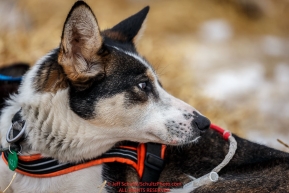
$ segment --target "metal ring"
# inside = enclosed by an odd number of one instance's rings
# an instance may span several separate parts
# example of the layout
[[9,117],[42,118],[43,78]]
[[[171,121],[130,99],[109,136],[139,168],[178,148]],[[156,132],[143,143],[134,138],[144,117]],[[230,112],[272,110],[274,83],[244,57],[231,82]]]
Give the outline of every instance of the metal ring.
[[219,176],[217,172],[211,172],[209,175],[210,180],[213,182],[219,181],[218,180]]
[[22,151],[22,147],[19,143],[20,149],[17,153],[18,154],[23,154],[21,153]]
[[12,152],[11,153],[10,145],[9,145],[8,149],[11,154],[15,154]]
[[[19,154],[23,154],[21,153],[22,151],[22,147],[23,146],[19,145],[20,146],[20,150],[16,153]],[[10,146],[12,145],[9,145],[8,149],[11,154],[14,154],[11,150]]]
[[18,154],[23,154],[21,153],[22,151],[22,147],[19,143],[20,149],[17,153]]
[[11,126],[8,131],[6,135],[6,139],[8,143],[11,143],[16,142],[21,138],[25,131],[26,126],[26,122],[25,121],[24,125],[18,135],[12,139],[9,138],[9,135],[13,127],[13,124],[11,124]]

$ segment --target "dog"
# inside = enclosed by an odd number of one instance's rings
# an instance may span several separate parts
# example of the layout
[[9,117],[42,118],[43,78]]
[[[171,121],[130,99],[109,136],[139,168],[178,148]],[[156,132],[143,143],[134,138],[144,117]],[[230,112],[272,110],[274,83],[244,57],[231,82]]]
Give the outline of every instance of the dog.
[[[163,88],[157,75],[147,60],[138,53],[135,47],[135,42],[140,35],[149,7],[145,8],[109,29],[101,31],[96,18],[88,5],[82,1],[77,1],[71,9],[65,21],[59,46],[43,57],[25,74],[18,93],[6,102],[7,106],[2,111],[0,120],[1,130],[1,148],[13,147],[7,142],[7,132],[17,114],[19,119],[25,120],[23,139],[19,144],[19,156],[39,155],[44,158],[50,158],[62,164],[69,163],[80,163],[100,156],[120,145],[153,143],[166,145],[166,150],[164,154],[164,165],[153,188],[143,188],[135,182],[140,182],[140,177],[133,167],[123,163],[114,162],[95,165],[53,177],[32,177],[18,173],[10,186],[9,185],[14,173],[8,167],[2,155],[0,162],[0,190],[10,187],[5,192],[23,193],[30,192],[40,193],[57,192],[65,193],[78,192],[166,192],[170,191],[206,193],[211,192],[289,192],[289,154],[253,143],[233,135],[238,144],[238,148],[233,158],[219,173],[220,179],[216,182],[203,185],[193,190],[185,188],[185,184],[208,173],[222,162],[229,148],[229,144],[219,134],[209,128],[211,124],[209,120],[193,107],[167,93]],[[100,190],[100,186],[106,181],[105,188]],[[7,154],[13,154],[10,148]]]

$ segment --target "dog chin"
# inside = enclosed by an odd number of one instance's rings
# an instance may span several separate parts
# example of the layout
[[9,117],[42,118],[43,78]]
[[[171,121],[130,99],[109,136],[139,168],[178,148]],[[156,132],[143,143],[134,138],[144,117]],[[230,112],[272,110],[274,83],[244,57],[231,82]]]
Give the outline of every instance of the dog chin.
[[[149,141],[152,142],[159,143],[163,144],[176,146],[189,144],[193,143],[197,143],[201,137],[199,132],[191,133],[191,135],[186,136],[178,137],[174,135],[173,136],[166,133],[167,134],[160,135],[153,132],[149,132],[150,139],[148,142],[147,138],[144,143],[149,142]],[[140,140],[139,142],[141,142]]]
[[197,143],[198,141],[201,137],[202,136],[195,136],[189,139],[176,139],[172,140],[167,144],[170,145],[177,146],[181,145],[185,145],[193,143]]

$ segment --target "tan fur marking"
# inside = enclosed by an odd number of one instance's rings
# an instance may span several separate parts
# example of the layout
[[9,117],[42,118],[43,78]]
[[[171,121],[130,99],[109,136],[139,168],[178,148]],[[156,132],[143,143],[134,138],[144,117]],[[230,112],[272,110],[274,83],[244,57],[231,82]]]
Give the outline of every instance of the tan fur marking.
[[144,110],[145,109],[145,105],[140,105],[142,104],[135,105],[128,110],[125,106],[125,94],[123,93],[119,93],[121,94],[118,94],[113,97],[104,99],[98,102],[96,108],[96,116],[94,120],[91,120],[92,123],[100,127],[104,127],[107,128],[113,126],[128,128],[131,126],[136,125],[137,121],[141,120],[142,113],[138,113]]
[[47,80],[44,83],[43,87],[43,91],[56,93],[58,90],[67,88],[68,86],[68,84],[65,75],[57,70],[54,70],[49,72],[49,76]]
[[151,81],[154,82],[156,78],[154,77],[156,76],[149,68],[146,72],[146,74]]
[[54,62],[56,61],[47,61],[43,63],[41,63],[41,67],[38,71],[36,76],[33,79],[36,90],[42,92],[50,92],[55,93],[59,90],[64,89],[68,87],[68,84],[66,76],[63,71],[62,67],[57,63]]
[[102,32],[103,35],[110,38],[114,40],[123,41],[123,42],[127,41],[127,37],[126,37],[122,34],[120,32],[108,30],[106,30]]
[[124,99],[125,97],[123,93],[115,95],[115,96],[110,98],[104,99],[98,102],[96,108],[96,117],[92,122],[97,125],[101,127],[104,127],[117,125],[118,126],[122,126],[126,123],[125,119],[124,106]]

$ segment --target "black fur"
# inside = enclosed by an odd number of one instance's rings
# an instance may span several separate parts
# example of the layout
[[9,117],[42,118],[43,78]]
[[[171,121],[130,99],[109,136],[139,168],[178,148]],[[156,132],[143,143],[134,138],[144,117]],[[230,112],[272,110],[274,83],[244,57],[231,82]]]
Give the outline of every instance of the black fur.
[[120,32],[122,35],[126,37],[126,42],[132,42],[133,38],[136,36],[140,29],[149,11],[149,6],[148,6],[144,8],[139,12],[124,20],[109,30],[115,32]]
[[[261,145],[245,140],[234,135],[238,144],[238,148],[233,158],[226,167],[223,168],[219,173],[220,178],[218,182],[203,186],[195,190],[193,193],[222,193],[251,192],[253,193],[278,192],[282,193],[289,192],[289,154]],[[191,180],[185,174],[198,178],[210,172],[215,167],[222,162],[228,151],[228,142],[224,140],[220,134],[212,130],[208,130],[197,143],[188,145],[182,147],[168,146],[165,157],[166,165],[159,180],[161,182],[166,182],[186,184]],[[128,166],[121,164],[106,164],[104,168],[104,173],[110,177],[104,175],[104,179],[111,183],[116,182],[122,182],[128,180],[127,176],[134,176],[137,180],[136,172],[132,172],[128,174]],[[108,188],[109,192],[117,192],[121,187],[117,186],[113,188]],[[177,188],[172,186],[160,188]]]

